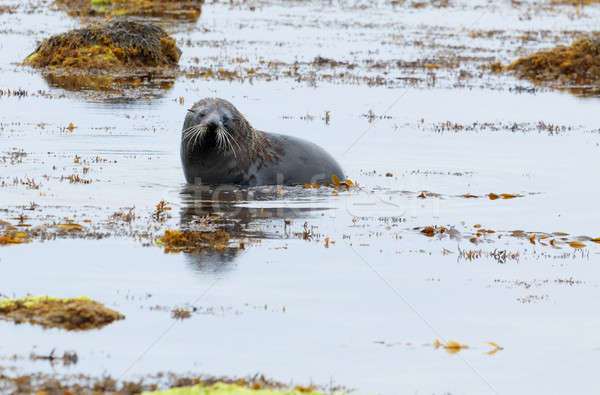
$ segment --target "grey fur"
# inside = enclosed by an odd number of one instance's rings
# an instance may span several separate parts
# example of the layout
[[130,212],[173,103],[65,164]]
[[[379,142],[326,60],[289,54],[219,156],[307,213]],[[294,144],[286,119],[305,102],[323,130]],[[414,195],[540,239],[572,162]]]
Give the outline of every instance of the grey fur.
[[341,180],[345,180],[344,172],[332,156],[314,143],[291,136],[263,132],[254,129],[232,104],[222,99],[207,98],[199,101],[190,109],[185,119],[182,132],[181,157],[184,173],[188,183],[216,185],[228,184],[247,185],[295,185],[330,181],[333,174]]

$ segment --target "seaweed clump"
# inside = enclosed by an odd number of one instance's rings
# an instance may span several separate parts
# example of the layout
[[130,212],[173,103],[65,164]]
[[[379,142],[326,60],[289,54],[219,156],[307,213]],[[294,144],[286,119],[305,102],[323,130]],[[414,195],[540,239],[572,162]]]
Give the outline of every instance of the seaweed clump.
[[18,324],[25,322],[40,325],[47,328],[60,328],[70,330],[86,330],[100,328],[111,323],[116,320],[120,320],[125,318],[122,314],[107,308],[102,304],[84,297],[78,298],[58,298],[47,296],[39,296],[16,299],[0,300],[0,319],[11,320]]
[[70,15],[79,17],[84,16],[102,16],[106,17],[125,16],[160,17],[172,19],[178,19],[194,21],[200,17],[202,6],[205,0],[56,0],[56,4]]
[[25,64],[44,70],[44,76],[50,83],[70,89],[88,88],[109,90],[117,83],[139,81],[139,75],[155,74],[176,68],[181,54],[174,39],[161,28],[151,23],[140,23],[132,21],[117,21],[111,23],[73,30],[66,33],[55,35],[43,41],[34,52],[25,59]]
[[221,230],[217,230],[213,232],[204,232],[189,230],[166,230],[163,236],[157,240],[157,244],[164,247],[165,253],[194,252],[198,252],[204,250],[215,250],[219,252],[226,250],[229,246],[230,236],[228,233]]
[[553,0],[551,4],[558,5],[570,5],[580,7],[594,4],[600,2],[600,0]]
[[578,39],[569,46],[558,46],[550,50],[541,51],[515,61],[505,68],[516,73],[519,78],[525,78],[539,84],[558,84],[562,86],[587,85],[597,85],[600,81],[600,37]]
[[181,52],[174,41],[162,28],[150,23],[139,23],[131,21],[118,21],[109,24],[94,26],[56,35],[44,40],[34,52],[26,58],[25,63],[37,68],[56,67],[83,69],[112,70],[124,67],[169,67],[176,66],[179,60]]
[[144,392],[141,394],[146,395],[324,395],[323,393],[314,391],[314,389],[310,387],[299,387],[289,390],[254,388],[250,388],[235,384],[228,384],[220,382],[207,386],[201,384],[187,387],[177,387],[162,391]]
[[26,233],[13,231],[10,231],[0,235],[0,246],[3,246],[17,244],[21,244],[30,242],[30,238]]
[[[282,383],[267,379],[263,375],[237,379],[228,377],[199,376],[179,376],[172,373],[164,373],[160,372],[140,379],[136,381],[121,381],[108,376],[98,378],[80,374],[59,375],[55,373],[37,373],[29,375],[9,375],[0,373],[0,393],[21,394],[59,394],[63,395],[78,394],[124,394],[139,394],[147,390],[146,394],[191,394],[266,395],[321,395],[314,386],[295,386],[295,392],[283,390],[289,387]],[[345,388],[338,386],[329,388],[328,393],[340,394]],[[240,392],[243,387],[249,388],[251,392]],[[160,392],[158,388],[166,388]]]
[[0,220],[0,247],[5,246],[19,244],[29,243],[31,240],[30,236],[26,230],[20,230],[16,227],[5,221]]

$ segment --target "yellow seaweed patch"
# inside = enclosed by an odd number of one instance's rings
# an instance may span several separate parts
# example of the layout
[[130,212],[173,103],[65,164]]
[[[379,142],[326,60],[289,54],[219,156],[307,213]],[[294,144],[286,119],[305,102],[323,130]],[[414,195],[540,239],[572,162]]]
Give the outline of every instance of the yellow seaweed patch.
[[332,181],[334,186],[338,187],[342,185],[337,175],[333,174],[331,177]]
[[131,21],[118,21],[112,23],[74,30],[53,36],[43,41],[35,51],[25,59],[25,63],[38,68],[48,67],[53,68],[59,67],[90,70],[88,69],[112,70],[124,67],[150,67],[173,66],[178,63],[181,52],[177,47],[173,38],[169,36],[162,28],[150,23],[139,23]]
[[446,344],[441,343],[438,339],[435,339],[434,343],[434,347],[437,349],[441,347],[442,347],[448,352],[452,354],[454,354],[462,350],[463,349],[469,348],[468,345],[462,344],[456,341],[451,340],[445,343]]
[[488,342],[486,343],[493,347],[495,347],[494,348],[486,353],[488,355],[493,355],[497,353],[499,351],[504,350],[504,348],[493,342]]
[[70,223],[66,223],[68,224],[58,224],[54,226],[60,230],[67,232],[74,231],[81,231],[85,228],[82,225],[78,224]]
[[20,232],[12,231],[0,235],[0,246],[15,244],[21,244],[31,242],[29,237],[26,233]]
[[115,84],[124,83],[134,84],[139,80],[138,75],[143,72],[153,74],[176,68],[181,54],[174,40],[162,28],[150,23],[139,23],[131,21],[119,21],[100,25],[96,25],[55,35],[43,41],[34,52],[24,60],[24,64],[44,70],[44,76],[50,84],[73,90],[81,88],[100,90],[110,90]]
[[421,229],[419,228],[421,233],[428,237],[432,237],[436,234],[444,234],[447,230],[448,229],[442,226],[428,226]]
[[312,388],[299,387],[289,390],[268,389],[256,388],[250,388],[234,384],[227,384],[219,382],[209,386],[200,385],[202,384],[186,387],[181,387],[160,391],[143,392],[142,395],[324,395],[324,393],[314,391]]
[[[484,196],[487,196],[490,200],[505,199],[512,199],[517,198],[522,196],[522,195],[506,193],[497,194],[493,193],[488,193],[490,194]],[[458,196],[460,197],[469,199],[470,198],[478,198],[481,196],[474,195],[469,193]]]
[[496,343],[491,341],[485,342],[495,348],[486,353],[489,355],[493,355],[499,351],[504,350],[504,348],[500,346]]
[[584,243],[577,241],[571,241],[567,243],[573,248],[578,249],[584,248],[586,245]]
[[219,251],[225,250],[229,245],[230,235],[224,231],[218,230],[211,232],[204,232],[188,230],[166,230],[163,236],[157,242],[157,244],[164,247],[165,253],[191,252],[195,252],[203,250],[212,249]]
[[303,188],[308,189],[312,188],[317,189],[318,189],[323,185],[316,183],[314,184],[302,184]]
[[544,83],[568,85],[583,85],[597,83],[600,79],[600,38],[595,37],[585,38],[574,41],[570,46],[558,46],[552,49],[535,53],[527,57],[517,59],[505,69],[513,72],[520,78],[525,78],[537,83]]
[[77,298],[58,298],[47,296],[38,296],[15,299],[0,300],[0,319],[11,320],[18,324],[26,322],[43,326],[73,330],[86,330],[100,328],[111,323],[116,320],[120,320],[125,318],[122,314],[107,308],[101,304],[85,297]]
[[152,216],[154,220],[158,221],[159,222],[163,222],[167,217],[167,211],[169,211],[172,209],[168,204],[170,203],[163,201],[165,200],[161,200],[156,206],[156,208]]
[[55,0],[56,4],[72,16],[102,16],[106,17],[121,16],[132,16],[161,17],[173,19],[183,19],[194,21],[200,17],[202,6],[205,0]]
[[171,310],[171,317],[174,319],[183,320],[191,317],[191,311],[187,309],[183,308],[175,308]]
[[348,179],[344,181],[340,181],[339,177],[334,174],[331,177],[331,184],[328,180],[324,184],[316,183],[312,183],[302,184],[302,187],[306,189],[318,189],[323,186],[330,187],[330,188],[346,190],[353,188],[357,188],[357,185]]
[[578,7],[589,5],[600,2],[600,0],[552,0],[552,3],[558,5],[572,5]]

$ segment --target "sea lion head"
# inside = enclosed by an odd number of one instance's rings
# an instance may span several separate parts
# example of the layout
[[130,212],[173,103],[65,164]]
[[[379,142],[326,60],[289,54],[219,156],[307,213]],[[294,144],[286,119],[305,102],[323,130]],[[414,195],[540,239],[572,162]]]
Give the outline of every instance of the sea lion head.
[[184,124],[182,135],[182,143],[188,150],[207,155],[218,155],[238,157],[242,153],[247,152],[255,132],[243,115],[228,101],[216,98],[206,98],[197,102],[188,111]]

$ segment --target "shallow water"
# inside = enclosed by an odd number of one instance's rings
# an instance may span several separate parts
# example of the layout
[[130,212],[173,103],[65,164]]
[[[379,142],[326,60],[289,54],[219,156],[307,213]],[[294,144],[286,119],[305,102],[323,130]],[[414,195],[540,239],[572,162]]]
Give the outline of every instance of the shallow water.
[[[382,72],[368,63],[428,59],[442,63],[463,55],[479,59],[461,60],[459,68],[476,73],[479,65],[496,61],[506,62],[527,51],[572,41],[560,31],[593,31],[600,9],[588,6],[575,18],[573,8],[538,9],[532,5],[451,3],[445,8],[351,2],[256,2],[254,12],[245,5],[206,4],[197,24],[167,25],[183,50],[182,70],[198,64],[206,67],[257,68],[263,62],[300,63],[300,80],[274,71],[277,79],[228,80],[180,76],[169,91],[146,85],[144,94],[135,91],[115,96],[70,92],[47,85],[38,73],[17,65],[46,35],[79,26],[80,22],[34,2],[0,18],[0,90],[27,90],[26,97],[0,95],[0,155],[21,160],[0,162],[1,219],[16,225],[22,213],[32,225],[87,220],[110,235],[102,240],[67,238],[0,248],[0,294],[8,297],[25,295],[88,296],[122,312],[128,317],[99,331],[74,333],[0,322],[0,363],[22,374],[37,372],[74,373],[129,379],[164,371],[240,376],[259,372],[279,380],[326,385],[332,382],[356,389],[356,393],[594,393],[596,360],[600,346],[600,322],[593,301],[600,295],[599,246],[585,238],[600,237],[596,177],[600,144],[598,98],[536,88],[507,76],[483,75],[461,80],[456,68],[432,70],[386,66],[387,82],[371,85],[364,79]],[[205,95],[230,99],[258,129],[300,136],[327,148],[360,188],[334,194],[331,189],[271,188],[222,192],[219,199],[185,186],[178,155],[179,134],[187,108]],[[231,237],[248,240],[245,250],[166,255],[159,246],[143,247],[133,232],[184,226],[214,213],[234,223]],[[309,65],[317,55],[358,64],[351,79],[326,77],[333,71]],[[46,353],[76,350],[80,362],[67,367],[28,359],[29,352]],[[133,207],[142,220],[110,229],[104,225],[114,212]],[[148,219],[160,200],[169,201],[171,218],[159,225]],[[436,338],[470,345],[455,355],[432,346]],[[415,227],[442,226],[453,231],[427,238]],[[190,319],[174,321],[171,308],[196,307]],[[470,39],[469,31],[502,29],[503,34]],[[75,185],[60,178],[77,173],[92,183]],[[523,33],[549,31],[537,40],[519,41]],[[519,194],[518,198],[489,200],[487,193]],[[490,356],[489,340],[505,348]],[[584,249],[572,249],[566,241],[584,241]],[[33,179],[39,189],[11,181]],[[476,225],[496,231],[479,237]],[[447,121],[462,127],[440,131]],[[420,82],[404,83],[406,75],[421,78]],[[570,234],[539,239],[556,231]],[[314,234],[306,240],[301,234],[308,228]],[[436,193],[420,199],[422,190]],[[554,237],[557,249],[545,244]],[[476,199],[460,197],[468,193],[480,196]],[[515,229],[531,233],[516,237]]]

